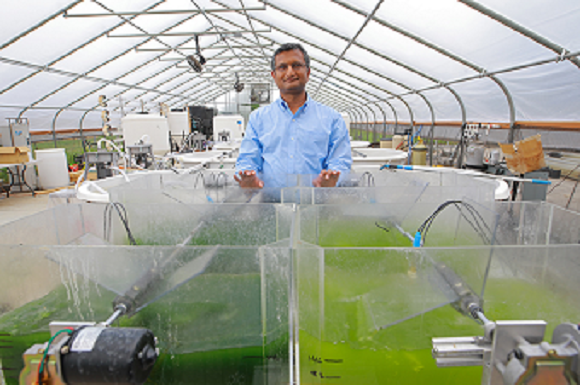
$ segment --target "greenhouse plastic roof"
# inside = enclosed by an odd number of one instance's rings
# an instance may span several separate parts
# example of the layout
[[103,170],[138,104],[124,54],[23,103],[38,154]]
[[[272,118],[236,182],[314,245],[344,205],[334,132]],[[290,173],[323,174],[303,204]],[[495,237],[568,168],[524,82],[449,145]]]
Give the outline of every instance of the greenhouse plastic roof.
[[[21,0],[1,2],[0,22],[0,119],[24,117],[29,119],[32,130],[102,126],[98,95],[107,95],[114,125],[121,115],[118,105],[123,104],[123,112],[143,108],[157,111],[161,102],[173,108],[194,104],[207,104],[232,92],[236,72],[242,82],[270,82],[270,57],[278,45],[288,42],[301,42],[311,57],[311,75],[307,90],[313,98],[351,115],[352,119],[437,122],[468,121],[512,123],[516,121],[565,122],[580,121],[580,5],[577,0],[272,0],[265,1],[249,0]],[[188,67],[185,55],[196,55],[196,35],[206,63],[201,74]]]

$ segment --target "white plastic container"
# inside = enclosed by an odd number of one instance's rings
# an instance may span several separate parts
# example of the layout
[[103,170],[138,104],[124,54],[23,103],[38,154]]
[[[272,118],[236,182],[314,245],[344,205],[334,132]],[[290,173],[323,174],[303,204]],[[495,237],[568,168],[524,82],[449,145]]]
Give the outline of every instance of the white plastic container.
[[368,148],[368,147],[370,144],[370,142],[366,141],[352,141],[352,139],[350,143],[351,145],[351,149],[354,148]]
[[39,178],[39,184],[41,189],[46,190],[62,187],[67,187],[70,183],[65,148],[54,148],[50,149],[36,150],[35,153],[37,163]]
[[402,135],[394,135],[392,138],[392,149],[401,149],[404,145],[405,137]]
[[[239,115],[218,115],[213,118],[213,140],[216,142],[228,141],[232,141],[238,139],[242,139],[245,131],[245,124],[243,116]],[[223,140],[225,136],[227,139]]]
[[352,170],[355,171],[358,166],[374,166],[377,170],[383,165],[387,163],[392,164],[403,164],[407,162],[408,155],[407,151],[403,151],[385,148],[359,148],[353,151],[352,166]]
[[165,117],[157,115],[139,114],[129,114],[121,119],[121,125],[123,132],[123,137],[126,146],[137,144],[145,134],[149,138],[144,142],[153,144],[153,151],[155,155],[164,155],[170,151],[169,138],[169,128],[168,121]]
[[168,114],[168,120],[169,130],[172,136],[177,136],[188,135],[190,131],[188,112],[174,112],[170,111]]

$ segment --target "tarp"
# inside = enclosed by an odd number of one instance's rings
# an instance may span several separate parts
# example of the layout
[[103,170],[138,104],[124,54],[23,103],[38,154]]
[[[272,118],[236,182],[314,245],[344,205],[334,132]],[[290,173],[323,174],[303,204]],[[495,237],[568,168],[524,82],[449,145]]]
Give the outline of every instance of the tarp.
[[[98,95],[106,95],[113,126],[118,126],[122,113],[141,110],[158,111],[161,101],[174,108],[190,104],[210,104],[226,111],[228,103],[235,103],[234,72],[243,83],[270,82],[270,58],[277,46],[287,42],[300,42],[311,55],[311,75],[307,90],[312,97],[350,115],[352,120],[382,120],[508,122],[514,121],[567,122],[580,121],[580,62],[575,55],[580,49],[580,3],[576,0],[477,0],[270,0],[266,1],[248,0],[22,0],[1,2],[0,14],[0,126],[8,118],[27,117],[33,130],[101,127]],[[201,73],[194,72],[184,60],[187,55],[196,54],[195,34],[199,36],[202,55],[208,60]]]

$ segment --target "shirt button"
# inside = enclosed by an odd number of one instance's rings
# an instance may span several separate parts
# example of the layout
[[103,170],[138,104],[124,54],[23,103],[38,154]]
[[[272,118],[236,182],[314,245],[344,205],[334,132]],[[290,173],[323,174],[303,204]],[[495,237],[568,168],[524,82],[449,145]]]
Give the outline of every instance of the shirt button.
[[290,158],[293,158],[293,155],[290,155]]
[[295,119],[291,120],[294,121],[295,121]]
[[291,136],[291,140],[294,140],[293,136],[292,138]]

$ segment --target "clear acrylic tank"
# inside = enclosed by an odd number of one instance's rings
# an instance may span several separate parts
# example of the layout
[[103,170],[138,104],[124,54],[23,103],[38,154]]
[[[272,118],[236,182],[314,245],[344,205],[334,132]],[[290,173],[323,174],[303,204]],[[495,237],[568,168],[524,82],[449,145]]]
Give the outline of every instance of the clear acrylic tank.
[[[579,323],[580,313],[578,298],[580,267],[577,257],[580,251],[579,215],[545,203],[497,203],[492,211],[487,204],[470,202],[479,214],[480,226],[475,225],[474,216],[453,208],[434,221],[424,247],[412,247],[412,241],[396,228],[396,219],[384,220],[394,210],[388,205],[359,205],[352,207],[325,205],[300,207],[300,229],[295,246],[294,266],[297,319],[294,324],[299,341],[297,349],[297,371],[302,383],[373,384],[460,384],[481,382],[482,367],[437,368],[431,353],[431,337],[481,336],[484,329],[462,310],[457,284],[476,297],[490,320],[543,320],[548,322],[547,339],[555,326],[565,322]],[[400,225],[410,231],[424,219],[432,213],[414,207]]]
[[148,327],[159,338],[161,354],[149,379],[150,384],[220,384],[231,383],[274,384],[288,382],[291,367],[289,315],[290,239],[292,209],[284,206],[262,205],[126,205],[119,210],[126,211],[131,237],[138,246],[131,245],[130,237],[114,207],[98,204],[73,204],[59,206],[0,228],[0,330],[7,348],[0,350],[4,377],[8,384],[15,384],[22,366],[21,353],[34,343],[43,343],[49,339],[48,327],[49,321],[103,321],[111,315],[115,298],[122,295],[142,276],[154,266],[163,266],[162,273],[138,301],[134,315],[120,319],[120,326]]
[[[292,188],[247,194],[234,187],[194,185],[195,175],[185,177],[149,175],[132,185],[112,187],[109,192],[123,206],[89,203],[57,205],[46,211],[0,227],[0,331],[3,345],[0,354],[5,382],[13,385],[22,365],[21,353],[34,343],[48,341],[48,322],[55,320],[103,321],[112,314],[112,303],[152,266],[164,266],[164,273],[140,300],[135,314],[120,319],[120,326],[148,327],[159,337],[161,354],[148,383],[165,384],[328,384],[478,383],[482,368],[437,368],[430,352],[432,337],[481,335],[482,328],[460,310],[457,295],[447,278],[452,274],[480,299],[489,319],[544,319],[551,328],[562,322],[579,321],[578,292],[580,221],[578,214],[544,203],[499,203],[493,201],[493,184],[467,181],[464,176],[417,175],[390,172],[375,175],[374,186],[367,186],[369,176],[358,176],[358,186],[333,189],[310,189],[306,176]],[[421,248],[412,247],[415,231],[449,196],[464,203],[449,206],[435,218]],[[282,203],[264,203],[276,193]],[[217,196],[235,197],[230,202]]]

